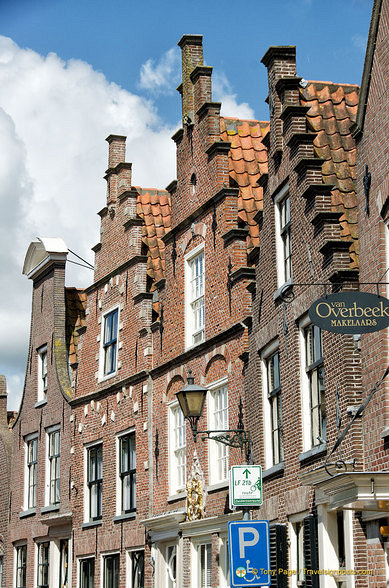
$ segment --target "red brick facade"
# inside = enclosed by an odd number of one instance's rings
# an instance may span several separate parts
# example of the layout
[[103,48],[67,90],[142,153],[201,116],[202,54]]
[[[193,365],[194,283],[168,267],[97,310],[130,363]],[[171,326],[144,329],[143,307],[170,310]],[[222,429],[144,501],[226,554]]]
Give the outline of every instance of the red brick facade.
[[[362,91],[367,105],[358,108],[358,86],[306,81],[297,76],[295,47],[270,47],[262,60],[269,74],[269,123],[220,117],[221,104],[212,101],[212,68],[204,65],[201,35],[184,35],[179,43],[182,53],[182,127],[173,137],[177,147],[177,178],[164,190],[133,187],[131,164],[125,161],[125,136],[109,135],[106,203],[101,211],[101,238],[95,250],[94,282],[82,292],[64,287],[66,247],[60,240],[35,240],[27,252],[24,273],[33,280],[31,332],[23,402],[13,428],[13,455],[9,499],[5,482],[0,523],[7,550],[7,586],[48,586],[119,588],[225,588],[228,584],[227,522],[242,519],[243,511],[230,509],[228,477],[230,466],[245,463],[244,451],[209,440],[194,439],[178,405],[176,393],[186,385],[188,376],[208,391],[199,431],[239,428],[241,419],[251,436],[253,463],[263,466],[263,507],[251,510],[250,517],[270,521],[272,586],[379,587],[386,582],[384,539],[378,529],[387,522],[386,454],[389,416],[384,383],[361,418],[355,419],[339,448],[333,447],[387,364],[387,331],[359,337],[322,331],[310,323],[307,311],[314,300],[335,290],[365,290],[361,283],[378,281],[387,267],[387,176],[383,135],[374,132],[387,114],[387,93],[380,74],[387,61],[388,1],[375,2],[370,38],[378,41],[366,62]],[[362,183],[366,164],[371,174],[370,209],[367,215]]]

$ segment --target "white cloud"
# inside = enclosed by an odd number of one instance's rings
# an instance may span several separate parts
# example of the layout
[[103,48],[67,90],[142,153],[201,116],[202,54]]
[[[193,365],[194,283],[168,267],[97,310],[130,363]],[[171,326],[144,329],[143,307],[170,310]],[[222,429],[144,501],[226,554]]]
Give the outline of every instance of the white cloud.
[[[25,253],[31,240],[37,236],[63,237],[69,248],[93,263],[93,256],[90,249],[98,241],[99,225],[96,212],[103,207],[105,199],[105,183],[102,177],[107,166],[108,145],[104,140],[110,133],[127,135],[127,160],[133,162],[133,184],[164,187],[175,177],[175,150],[170,137],[176,129],[164,127],[152,103],[109,82],[86,63],[74,60],[63,62],[55,53],[44,57],[33,51],[19,48],[10,38],[0,37],[0,206],[0,290],[3,294],[0,306],[0,372],[6,375],[9,385],[10,407],[17,410],[21,394],[26,360],[31,302],[31,282],[21,274]],[[68,285],[87,286],[92,280],[92,272],[68,265]]]
[[144,90],[150,91],[154,95],[167,94],[171,94],[179,83],[180,69],[180,54],[178,48],[171,48],[161,56],[158,62],[148,59],[141,67],[139,87]]
[[255,115],[253,110],[247,102],[241,103],[237,103],[237,95],[233,92],[230,84],[227,78],[224,74],[214,73],[212,77],[213,99],[222,102],[221,114],[224,116],[246,119],[254,119]]

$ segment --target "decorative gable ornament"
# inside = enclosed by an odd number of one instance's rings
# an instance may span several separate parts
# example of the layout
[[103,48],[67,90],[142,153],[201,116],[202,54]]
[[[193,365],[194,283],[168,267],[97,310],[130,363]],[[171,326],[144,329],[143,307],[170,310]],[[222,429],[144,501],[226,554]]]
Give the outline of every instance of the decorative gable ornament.
[[356,292],[343,292],[327,295],[315,301],[311,306],[309,310],[309,316],[312,323],[327,331],[346,334],[360,334],[377,331],[381,330],[389,326],[389,300],[382,296],[364,292],[354,291]]
[[190,477],[186,485],[187,494],[186,507],[187,520],[192,521],[204,518],[204,504],[205,500],[204,489],[204,477],[196,451],[194,453]]

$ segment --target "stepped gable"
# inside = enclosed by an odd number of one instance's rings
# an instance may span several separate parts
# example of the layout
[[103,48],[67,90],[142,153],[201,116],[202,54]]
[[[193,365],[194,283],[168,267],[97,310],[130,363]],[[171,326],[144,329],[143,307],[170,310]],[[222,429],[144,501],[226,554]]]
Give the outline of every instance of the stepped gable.
[[170,195],[166,190],[146,189],[136,187],[137,195],[137,216],[143,220],[142,229],[142,241],[147,248],[147,275],[151,278],[153,282],[150,288],[152,292],[155,288],[155,283],[165,277],[165,245],[161,238],[171,229],[171,200]]
[[241,120],[232,118],[220,117],[220,124],[221,140],[232,143],[229,153],[229,173],[231,186],[239,188],[238,205],[238,218],[248,224],[249,232],[248,248],[259,246],[259,229],[258,222],[253,219],[256,213],[263,209],[263,189],[256,184],[261,175],[268,172],[268,165],[267,150],[262,140],[269,130],[269,123],[255,120]]
[[67,288],[65,290],[66,319],[66,343],[68,351],[69,363],[72,364],[78,362],[78,353],[79,329],[86,325],[85,315],[87,296],[84,291],[76,288]]
[[357,195],[355,190],[356,170],[356,150],[355,143],[350,130],[356,119],[357,114],[359,89],[357,85],[337,84],[330,82],[310,81],[306,88],[300,88],[300,100],[302,105],[308,107],[307,118],[309,128],[318,133],[313,143],[316,156],[324,160],[322,168],[323,183],[334,184],[335,188],[332,192],[332,211],[343,213],[340,219],[342,239],[354,241],[350,249],[351,269],[356,269],[358,265]]

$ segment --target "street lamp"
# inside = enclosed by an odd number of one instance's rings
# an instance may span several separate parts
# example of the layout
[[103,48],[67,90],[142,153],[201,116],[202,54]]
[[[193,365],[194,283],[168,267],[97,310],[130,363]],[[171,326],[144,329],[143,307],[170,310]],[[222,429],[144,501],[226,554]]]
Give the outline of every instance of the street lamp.
[[244,449],[245,453],[246,461],[249,462],[251,453],[250,438],[250,434],[244,430],[243,415],[243,408],[241,398],[239,403],[238,424],[237,429],[219,430],[209,430],[199,431],[197,427],[200,418],[202,414],[205,400],[208,391],[205,387],[195,384],[191,369],[189,371],[186,384],[183,389],[179,390],[176,395],[184,416],[190,423],[194,441],[197,442],[197,435],[201,435],[201,440],[210,439],[219,442],[231,447]]

